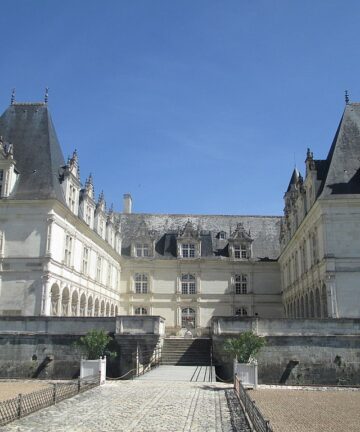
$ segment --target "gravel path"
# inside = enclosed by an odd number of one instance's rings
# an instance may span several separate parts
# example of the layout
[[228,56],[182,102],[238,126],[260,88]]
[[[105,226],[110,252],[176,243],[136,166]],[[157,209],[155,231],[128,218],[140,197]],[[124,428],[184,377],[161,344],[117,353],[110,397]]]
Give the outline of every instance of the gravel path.
[[265,418],[269,420],[275,432],[360,432],[360,390],[334,390],[328,389],[324,390],[280,389],[269,389],[258,389],[255,391],[250,391],[250,396],[257,404]]
[[50,385],[48,381],[30,380],[7,380],[5,381],[0,381],[0,401],[16,397],[20,393],[24,394],[28,393],[48,387]]

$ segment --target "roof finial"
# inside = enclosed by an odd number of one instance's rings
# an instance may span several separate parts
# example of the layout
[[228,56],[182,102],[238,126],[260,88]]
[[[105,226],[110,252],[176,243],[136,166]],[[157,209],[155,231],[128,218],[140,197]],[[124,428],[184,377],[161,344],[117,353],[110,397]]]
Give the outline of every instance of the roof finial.
[[45,92],[44,101],[46,105],[48,103],[49,89],[47,86],[45,89]]
[[12,106],[15,102],[15,88],[12,89],[11,100],[11,104]]
[[345,101],[346,105],[349,104],[350,99],[349,98],[348,90],[345,90]]

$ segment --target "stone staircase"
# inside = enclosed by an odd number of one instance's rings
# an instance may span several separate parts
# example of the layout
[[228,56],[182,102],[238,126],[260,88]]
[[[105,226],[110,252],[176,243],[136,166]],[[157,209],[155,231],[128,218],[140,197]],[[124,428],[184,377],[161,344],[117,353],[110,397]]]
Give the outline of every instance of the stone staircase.
[[162,350],[162,356],[161,363],[164,365],[199,366],[209,366],[211,362],[210,356],[211,344],[211,339],[203,338],[185,339],[187,338],[165,338]]

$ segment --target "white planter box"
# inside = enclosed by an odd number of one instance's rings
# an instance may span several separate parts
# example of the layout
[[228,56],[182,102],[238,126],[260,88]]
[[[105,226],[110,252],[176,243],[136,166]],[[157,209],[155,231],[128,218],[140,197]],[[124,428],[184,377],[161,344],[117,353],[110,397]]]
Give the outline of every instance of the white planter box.
[[84,378],[88,376],[92,376],[97,375],[100,373],[100,384],[105,384],[106,382],[106,356],[102,359],[100,358],[96,360],[89,360],[81,359],[80,374],[80,378]]
[[244,387],[248,388],[252,388],[256,389],[258,382],[258,367],[257,363],[238,363],[234,359],[234,376],[237,375],[241,382]]

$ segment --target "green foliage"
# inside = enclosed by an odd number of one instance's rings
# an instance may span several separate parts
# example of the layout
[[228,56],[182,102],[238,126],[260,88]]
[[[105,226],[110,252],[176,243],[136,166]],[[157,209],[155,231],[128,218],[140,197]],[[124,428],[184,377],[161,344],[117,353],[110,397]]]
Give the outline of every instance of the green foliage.
[[229,338],[225,340],[224,345],[224,350],[233,356],[240,363],[247,363],[256,357],[261,348],[266,345],[265,339],[255,334],[251,331],[248,331],[241,334],[236,338]]
[[95,329],[88,332],[86,336],[82,336],[75,344],[76,347],[81,350],[86,357],[90,360],[94,360],[105,355],[112,357],[116,356],[116,353],[108,351],[107,348],[112,339],[103,329],[97,330]]

